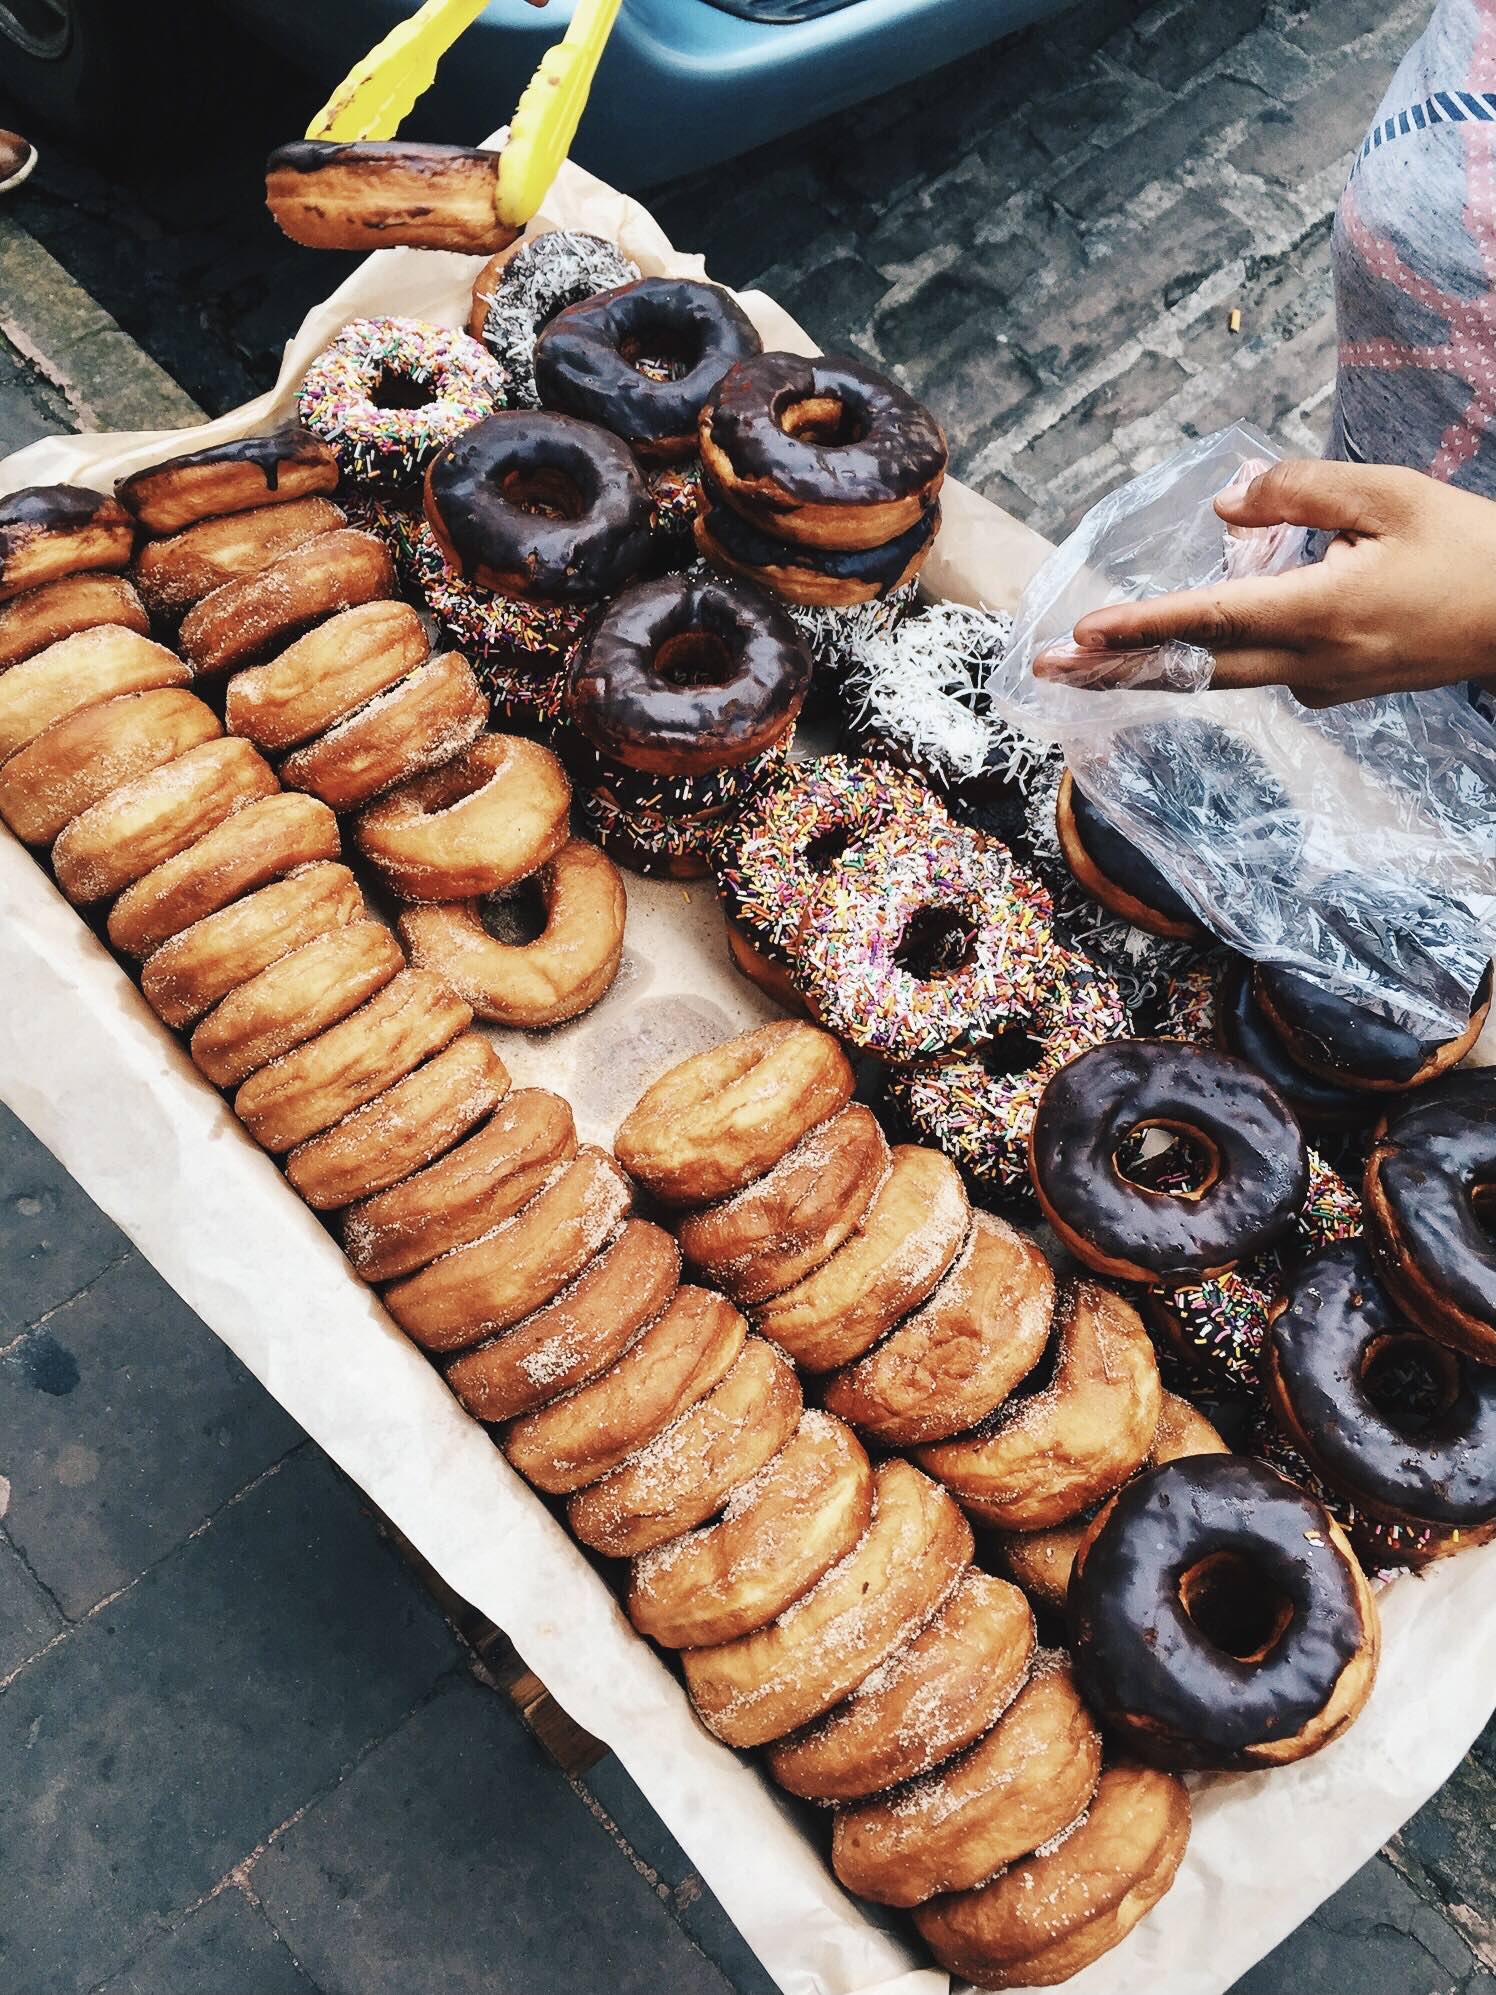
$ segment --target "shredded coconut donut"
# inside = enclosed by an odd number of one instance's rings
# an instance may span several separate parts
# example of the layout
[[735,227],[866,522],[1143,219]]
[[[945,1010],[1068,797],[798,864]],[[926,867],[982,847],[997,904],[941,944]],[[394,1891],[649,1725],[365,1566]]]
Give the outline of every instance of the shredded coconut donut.
[[[505,406],[504,377],[496,361],[467,333],[411,319],[375,318],[351,321],[310,364],[298,394],[297,411],[303,424],[333,449],[343,481],[389,489],[414,485],[429,459],[461,433]],[[392,386],[402,399],[384,406],[379,395]]]
[[639,279],[640,268],[608,241],[584,232],[556,230],[523,241],[503,268],[493,292],[479,295],[486,308],[481,340],[501,367],[511,407],[539,408],[533,363],[536,335],[565,307]]
[[809,647],[817,673],[839,684],[854,671],[866,645],[893,632],[914,609],[917,585],[913,580],[888,595],[866,603],[843,606],[785,605]]

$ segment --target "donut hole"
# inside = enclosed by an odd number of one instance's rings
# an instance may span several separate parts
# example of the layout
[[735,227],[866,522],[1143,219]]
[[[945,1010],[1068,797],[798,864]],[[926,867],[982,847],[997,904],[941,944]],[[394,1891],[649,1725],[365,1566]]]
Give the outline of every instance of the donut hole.
[[1486,1181],[1476,1181],[1471,1192],[1471,1204],[1475,1219],[1485,1233],[1496,1243],[1496,1177]]
[[778,424],[785,434],[796,440],[824,448],[842,448],[861,442],[867,434],[867,426],[862,414],[837,397],[829,394],[804,398],[789,403],[778,412]]
[[1373,1339],[1362,1354],[1360,1368],[1361,1386],[1374,1409],[1397,1432],[1410,1441],[1418,1441],[1455,1407],[1463,1388],[1461,1365],[1456,1352],[1410,1330]]
[[434,383],[418,381],[408,373],[390,366],[384,366],[369,391],[369,403],[380,409],[407,411],[425,408],[438,398]]
[[503,892],[484,897],[478,904],[479,917],[486,932],[498,942],[511,947],[527,947],[539,940],[546,928],[547,908],[541,885],[544,868]]
[[694,368],[701,355],[678,329],[656,326],[644,328],[622,340],[618,348],[620,356],[639,373],[649,379],[662,382],[681,379]]
[[1113,1163],[1119,1177],[1139,1189],[1154,1195],[1196,1200],[1209,1190],[1219,1176],[1220,1158],[1215,1145],[1199,1131],[1173,1123],[1143,1122],[1128,1130],[1114,1154]]
[[803,858],[806,869],[818,875],[828,872],[845,853],[852,842],[851,830],[844,823],[828,827],[810,839],[803,850]]
[[737,667],[728,645],[714,633],[700,629],[690,629],[665,639],[653,654],[652,669],[656,676],[673,686],[684,688],[723,686],[737,676]]
[[1241,1662],[1261,1662],[1283,1636],[1295,1616],[1292,1602],[1253,1562],[1237,1552],[1222,1550],[1208,1555],[1179,1575],[1178,1594],[1185,1613],[1204,1640]]
[[994,1079],[1001,1079],[1030,1072],[1037,1067],[1045,1055],[1045,1047],[1022,1028],[1012,1028],[995,1036],[978,1049],[977,1058],[986,1073]]
[[974,926],[963,910],[933,906],[918,908],[907,921],[893,956],[897,966],[919,982],[957,973],[970,962],[977,938]]
[[507,470],[496,482],[503,499],[517,510],[544,517],[572,521],[582,519],[586,509],[581,493],[572,479],[556,468],[545,466],[532,466]]

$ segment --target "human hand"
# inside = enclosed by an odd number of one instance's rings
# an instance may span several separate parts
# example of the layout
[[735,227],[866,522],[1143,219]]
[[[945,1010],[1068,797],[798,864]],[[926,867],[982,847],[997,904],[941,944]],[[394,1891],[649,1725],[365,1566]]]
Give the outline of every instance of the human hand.
[[1272,576],[1241,579],[1098,609],[1079,619],[1070,642],[1049,647],[1034,660],[1035,676],[1099,687],[1138,683],[1135,661],[1111,669],[1086,653],[1142,651],[1176,641],[1203,647],[1216,657],[1212,689],[1284,684],[1306,705],[1317,707],[1402,691],[1422,690],[1496,673],[1496,504],[1408,469],[1284,459],[1246,485],[1221,494],[1214,509],[1229,526],[1260,527],[1288,524],[1335,532],[1322,562]]

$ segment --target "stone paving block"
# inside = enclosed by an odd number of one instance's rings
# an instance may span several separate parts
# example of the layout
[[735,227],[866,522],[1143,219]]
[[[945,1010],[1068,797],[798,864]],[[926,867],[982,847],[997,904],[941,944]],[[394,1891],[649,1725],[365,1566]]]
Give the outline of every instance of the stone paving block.
[[1264,106],[1257,121],[1228,156],[1231,165],[1292,189],[1329,163],[1350,155],[1361,142],[1370,119],[1388,83],[1390,72],[1384,55],[1377,53],[1345,60],[1292,103]]
[[0,1103],[0,1345],[69,1298],[128,1250],[128,1242],[17,1117]]
[[[43,1648],[64,1624],[62,1615],[26,1567],[0,1527],[0,1683]],[[8,1487],[0,1477],[0,1514],[3,1514],[3,1501],[8,1495]]]
[[1473,1752],[1396,1837],[1387,1851],[1395,1865],[1422,1895],[1438,1902],[1487,1970],[1496,1971],[1496,1772]]
[[0,1763],[7,1771],[0,1816],[0,1987],[9,1995],[76,1995],[114,1974],[425,1698],[456,1660],[455,1638],[417,1582],[376,1534],[358,1496],[309,1445],[153,1571],[18,1675],[0,1699]]
[[0,1470],[11,1482],[6,1529],[70,1618],[139,1575],[299,1440],[301,1430],[142,1258],[132,1251],[0,1356]]
[[1172,6],[1152,8],[1118,44],[1120,56],[1131,69],[1172,91],[1182,90],[1214,60],[1233,47],[1262,22],[1269,9],[1268,0],[1214,0],[1210,6],[1200,6],[1193,0],[1179,0]]
[[675,1924],[665,1897],[650,1887],[548,1761],[507,1702],[467,1678],[456,1678],[273,1843],[254,1865],[250,1882],[280,1934],[324,1995],[409,1995],[412,1987],[500,1995],[657,1995],[727,1995],[730,1985]]
[[70,425],[66,401],[39,378],[12,344],[0,334],[0,454],[7,454],[43,437],[67,429]]
[[187,1917],[175,1930],[148,1946],[135,1962],[96,1991],[96,1995],[317,1995],[314,1986],[256,1908],[231,1885]]
[[1364,1867],[1291,1936],[1236,1983],[1230,1995],[1450,1995],[1471,1988],[1479,1970],[1468,1949],[1439,1914],[1421,1901],[1385,1859],[1379,1857]]
[[1130,138],[1123,146],[1096,154],[1061,180],[1052,191],[1056,204],[1089,226],[1135,201],[1156,179],[1167,182],[1203,154],[1216,155],[1220,135],[1235,124],[1248,121],[1255,127],[1271,104],[1262,91],[1227,76],[1207,80]]

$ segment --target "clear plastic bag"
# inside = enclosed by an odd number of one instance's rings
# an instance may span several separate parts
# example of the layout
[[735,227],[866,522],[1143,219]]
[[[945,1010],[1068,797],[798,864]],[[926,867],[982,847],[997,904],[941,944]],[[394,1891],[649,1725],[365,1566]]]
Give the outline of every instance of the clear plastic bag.
[[1277,573],[1309,558],[1302,528],[1227,529],[1212,509],[1213,499],[1281,455],[1259,432],[1239,424],[1194,443],[1103,499],[1033,578],[1017,610],[1013,642],[986,685],[993,712],[1014,726],[1059,743],[1082,791],[1154,862],[1211,931],[1242,954],[1297,971],[1425,1036],[1452,1036],[1468,1023],[1472,999],[1496,940],[1496,731],[1458,687],[1310,712],[1282,688],[1213,693],[1211,654],[1180,642],[1139,653],[1071,652],[1115,683],[1106,690],[1034,677],[1033,661],[1089,610],[1245,575]]

